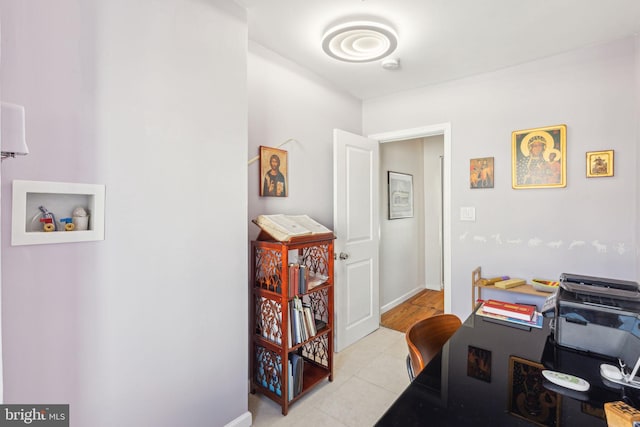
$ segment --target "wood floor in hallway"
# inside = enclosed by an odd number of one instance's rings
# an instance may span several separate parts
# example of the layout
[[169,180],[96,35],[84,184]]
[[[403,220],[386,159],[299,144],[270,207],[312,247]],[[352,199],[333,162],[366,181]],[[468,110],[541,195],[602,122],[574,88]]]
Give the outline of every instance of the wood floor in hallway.
[[437,291],[425,289],[405,302],[382,314],[381,321],[382,326],[402,332],[406,332],[407,328],[417,321],[431,316],[444,313],[444,291]]

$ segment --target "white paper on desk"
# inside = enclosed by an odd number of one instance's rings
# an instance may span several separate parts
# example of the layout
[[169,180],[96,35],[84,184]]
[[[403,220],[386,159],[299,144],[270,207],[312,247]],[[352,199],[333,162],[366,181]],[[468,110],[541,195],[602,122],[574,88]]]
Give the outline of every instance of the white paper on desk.
[[554,311],[556,306],[558,292],[554,292],[549,296],[546,299],[543,305],[541,312],[543,314],[550,311]]

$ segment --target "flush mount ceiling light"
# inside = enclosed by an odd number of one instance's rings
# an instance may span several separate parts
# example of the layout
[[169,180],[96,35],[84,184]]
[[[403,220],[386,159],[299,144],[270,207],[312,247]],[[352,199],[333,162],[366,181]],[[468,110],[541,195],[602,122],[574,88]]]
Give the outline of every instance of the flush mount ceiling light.
[[350,22],[331,28],[325,33],[322,43],[323,50],[330,56],[339,60],[356,63],[376,61],[385,57],[392,53],[397,48],[397,37],[393,29],[385,25],[373,22]]

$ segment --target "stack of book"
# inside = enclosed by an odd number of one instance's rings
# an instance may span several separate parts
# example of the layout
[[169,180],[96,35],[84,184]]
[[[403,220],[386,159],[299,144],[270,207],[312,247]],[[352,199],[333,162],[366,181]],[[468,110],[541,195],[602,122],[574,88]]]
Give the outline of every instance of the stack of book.
[[301,299],[296,296],[293,299],[290,305],[289,336],[289,346],[296,345],[306,341],[316,335],[318,330],[322,328],[325,324],[324,322],[320,322],[314,318],[313,313],[309,304],[303,303]]
[[288,267],[288,285],[289,283],[288,294],[289,298],[292,298],[297,295],[305,294],[310,290],[324,283],[328,280],[328,276],[313,272],[306,266],[296,263],[290,263]]
[[543,320],[542,315],[536,311],[536,307],[532,305],[528,305],[515,303],[512,303],[496,300],[481,301],[482,305],[478,309],[476,313],[482,316],[493,319],[517,324],[530,327],[542,328]]

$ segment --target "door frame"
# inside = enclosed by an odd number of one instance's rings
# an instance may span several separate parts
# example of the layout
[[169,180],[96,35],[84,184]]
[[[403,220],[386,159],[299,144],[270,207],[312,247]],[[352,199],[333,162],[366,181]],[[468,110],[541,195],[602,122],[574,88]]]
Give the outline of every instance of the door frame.
[[444,139],[443,186],[443,224],[444,287],[444,309],[445,313],[451,313],[452,304],[451,299],[452,292],[451,285],[451,268],[452,264],[451,255],[451,122],[446,122],[438,124],[368,135],[367,137],[378,141],[382,143],[413,139],[439,135],[443,135]]

